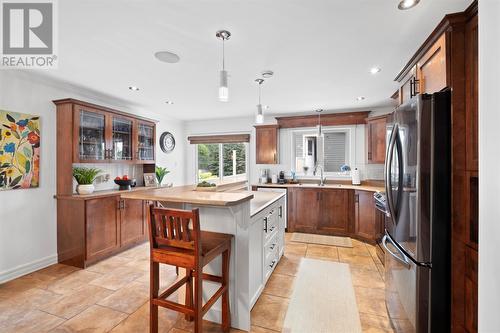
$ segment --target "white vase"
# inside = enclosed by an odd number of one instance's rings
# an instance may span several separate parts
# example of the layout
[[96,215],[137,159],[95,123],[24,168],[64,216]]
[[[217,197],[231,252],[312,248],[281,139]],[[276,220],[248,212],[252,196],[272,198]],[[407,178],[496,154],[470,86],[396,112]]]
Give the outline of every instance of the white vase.
[[85,195],[85,194],[89,194],[93,193],[95,188],[93,184],[89,184],[87,185],[79,185],[77,186],[77,190],[78,194]]

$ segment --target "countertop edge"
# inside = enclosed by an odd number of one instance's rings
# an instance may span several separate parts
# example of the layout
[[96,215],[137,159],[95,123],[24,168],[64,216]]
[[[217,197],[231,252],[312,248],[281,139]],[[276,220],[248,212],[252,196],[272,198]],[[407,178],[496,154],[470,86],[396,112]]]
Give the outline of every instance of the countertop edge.
[[301,184],[303,185],[295,184],[275,184],[270,183],[266,184],[252,184],[251,186],[259,187],[272,188],[307,188],[330,189],[337,189],[354,190],[372,192],[379,192],[384,190],[383,186],[363,185],[351,185],[341,184],[341,186],[329,184],[327,184],[324,186],[320,186],[313,184]]
[[258,207],[255,211],[255,212],[250,211],[250,218],[254,217],[256,215],[269,206],[280,199],[286,196],[286,193],[279,193],[277,192],[275,193],[280,195],[276,197],[262,205]]

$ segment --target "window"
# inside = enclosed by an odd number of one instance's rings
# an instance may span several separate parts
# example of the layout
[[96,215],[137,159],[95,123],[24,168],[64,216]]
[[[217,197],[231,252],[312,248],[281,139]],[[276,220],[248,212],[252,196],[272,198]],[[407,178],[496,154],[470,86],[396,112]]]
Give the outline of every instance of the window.
[[197,178],[198,182],[203,181],[218,182],[247,180],[247,155],[248,143],[214,143],[212,144],[197,144]]
[[345,165],[351,166],[351,157],[354,153],[351,149],[350,141],[354,141],[353,132],[350,128],[323,128],[323,138],[318,138],[316,130],[297,130],[292,133],[292,156],[297,174],[312,175],[315,166],[319,164],[323,166],[326,173],[338,174],[342,174],[341,167]]

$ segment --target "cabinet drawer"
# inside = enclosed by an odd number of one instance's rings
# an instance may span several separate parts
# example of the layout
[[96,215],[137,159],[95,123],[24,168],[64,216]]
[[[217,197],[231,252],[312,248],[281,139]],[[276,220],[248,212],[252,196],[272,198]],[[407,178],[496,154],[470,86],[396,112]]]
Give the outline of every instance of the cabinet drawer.
[[274,207],[269,213],[269,214],[264,217],[263,222],[264,240],[264,244],[268,243],[269,239],[273,236],[278,229],[279,226],[277,211]]
[[276,248],[279,248],[279,234],[276,232],[265,245],[264,248],[264,255],[266,259],[275,252]]
[[278,263],[279,258],[278,253],[278,246],[274,246],[274,249],[269,252],[268,255],[265,260],[265,265],[264,269],[265,275],[265,281],[267,281],[274,269]]

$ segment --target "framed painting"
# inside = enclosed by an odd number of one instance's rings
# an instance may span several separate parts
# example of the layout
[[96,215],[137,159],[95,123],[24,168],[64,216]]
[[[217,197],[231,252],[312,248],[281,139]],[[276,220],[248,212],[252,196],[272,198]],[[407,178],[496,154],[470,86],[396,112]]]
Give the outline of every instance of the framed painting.
[[38,116],[7,111],[0,110],[0,191],[5,190],[33,188],[39,186],[40,146],[40,121]]

